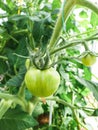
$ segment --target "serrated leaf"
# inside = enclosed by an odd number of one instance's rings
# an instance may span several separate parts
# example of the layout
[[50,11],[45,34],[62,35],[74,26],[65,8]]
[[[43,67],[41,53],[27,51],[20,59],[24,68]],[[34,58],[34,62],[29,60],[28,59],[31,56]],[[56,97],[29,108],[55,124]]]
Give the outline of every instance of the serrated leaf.
[[8,111],[7,112],[4,116],[0,121],[0,130],[25,130],[27,128],[33,127],[37,125],[38,124],[36,120],[31,116],[30,116],[26,113],[20,110],[16,109],[11,109]]
[[[16,55],[16,58],[15,65],[18,69],[19,68],[24,65],[25,65],[25,61],[26,59],[25,58],[21,58],[21,56],[26,56],[28,55],[28,51],[26,46],[26,42],[25,42],[24,38],[20,40],[19,43],[19,44],[15,51]],[[20,56],[17,56],[17,54],[20,55]]]
[[97,83],[83,79],[83,78],[76,76],[73,77],[79,82],[79,83],[88,88],[92,91],[93,94],[96,99],[97,101],[98,99],[98,83]]
[[23,76],[19,74],[15,76],[9,80],[8,81],[6,84],[7,86],[12,87],[19,87],[20,86],[22,81],[23,81]]
[[6,82],[6,85],[10,87],[19,87],[21,84],[23,80],[25,72],[26,72],[26,68],[22,67],[21,66],[19,73],[10,79]]

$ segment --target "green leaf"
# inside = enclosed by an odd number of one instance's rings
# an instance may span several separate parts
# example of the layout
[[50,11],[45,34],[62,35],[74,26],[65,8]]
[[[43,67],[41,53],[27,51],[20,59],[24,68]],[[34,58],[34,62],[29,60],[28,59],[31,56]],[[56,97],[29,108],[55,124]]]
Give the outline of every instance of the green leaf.
[[88,26],[90,25],[88,20],[83,20],[85,19],[82,20],[79,22],[81,26],[82,25],[81,27],[86,28],[90,27]]
[[64,67],[65,66],[61,65],[59,71],[61,75],[65,80],[69,80],[69,76],[68,73],[65,73]]
[[44,111],[42,107],[42,104],[40,103],[38,103],[33,112],[33,116],[36,117],[41,114],[45,112]]
[[76,25],[76,21],[73,19],[74,18],[70,16],[67,21],[66,24],[66,30],[67,32],[72,29],[73,30],[76,32],[80,32],[79,31]]
[[86,11],[82,10],[79,14],[80,17],[83,18],[87,18],[88,16]]
[[21,84],[23,80],[25,72],[26,72],[26,68],[25,67],[21,67],[19,73],[18,74],[14,76],[6,82],[6,85],[10,87],[20,87]]
[[11,66],[15,66],[14,65],[16,59],[16,56],[13,55],[14,52],[15,51],[9,48],[5,48],[4,51],[4,52],[8,59],[8,63],[9,62]]
[[69,93],[67,94],[63,92],[62,93],[60,96],[60,98],[61,98],[66,101],[71,103],[72,93]]
[[49,130],[60,130],[59,127],[60,126],[53,125],[55,126],[50,125],[52,126],[48,126],[48,128],[43,129],[46,130],[46,129]]
[[92,11],[90,22],[93,27],[94,27],[98,26],[98,21],[97,18],[98,20],[98,15],[93,12]]
[[8,13],[12,12],[11,11],[7,4],[6,5],[3,1],[2,3],[2,0],[0,0],[0,7],[1,9],[6,11]]
[[85,67],[84,68],[84,79],[89,80],[91,80],[91,76],[92,76],[90,69],[91,68]]
[[27,59],[20,57],[23,56],[27,56],[28,54],[28,52],[26,44],[24,37],[19,41],[19,44],[15,51],[16,55],[17,54],[21,56],[16,56],[15,66],[18,68],[20,68],[20,67],[25,65],[25,60]]
[[36,120],[31,116],[30,116],[26,113],[20,110],[16,109],[11,109],[8,111],[7,112],[4,116],[0,121],[0,130],[25,130],[27,128],[33,127],[37,125],[38,124]]
[[60,0],[53,0],[52,4],[52,8],[55,9],[60,8],[61,4]]
[[39,18],[35,16],[31,17],[33,16],[23,15],[13,15],[15,16],[10,16],[9,19],[9,21],[13,21],[26,20],[27,19],[28,21],[28,19],[32,21],[39,21]]
[[6,2],[10,9],[12,9],[15,5],[16,7],[16,5],[15,1],[7,0],[6,1]]
[[97,109],[93,112],[92,116],[98,116],[98,109]]
[[22,81],[23,81],[23,76],[19,74],[10,79],[6,82],[6,85],[10,87],[19,87],[20,86]]
[[8,69],[8,67],[5,61],[1,59],[0,60],[0,74],[4,74]]
[[97,83],[83,79],[83,78],[76,76],[73,77],[79,82],[79,83],[88,88],[92,91],[94,96],[96,99],[97,101],[98,99],[98,83]]

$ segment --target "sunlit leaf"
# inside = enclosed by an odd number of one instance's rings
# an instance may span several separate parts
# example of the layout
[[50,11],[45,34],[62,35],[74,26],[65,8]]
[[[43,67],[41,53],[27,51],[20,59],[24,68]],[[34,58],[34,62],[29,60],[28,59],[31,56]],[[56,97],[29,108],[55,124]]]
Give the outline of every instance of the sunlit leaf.
[[83,10],[79,13],[79,16],[82,18],[87,18],[88,16],[87,12]]
[[86,80],[80,77],[76,76],[75,77],[75,78],[79,83],[88,88],[92,91],[93,94],[96,99],[97,101],[98,99],[98,83],[93,82],[88,80]]
[[92,12],[90,21],[91,25],[95,27],[97,25],[98,27],[98,22],[97,18],[98,20],[98,15],[93,12]]

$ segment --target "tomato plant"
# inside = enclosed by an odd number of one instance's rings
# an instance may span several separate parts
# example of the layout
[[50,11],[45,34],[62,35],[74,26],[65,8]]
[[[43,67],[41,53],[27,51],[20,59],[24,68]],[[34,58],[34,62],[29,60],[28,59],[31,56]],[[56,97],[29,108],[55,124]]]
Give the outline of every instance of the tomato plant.
[[58,73],[54,68],[50,68],[45,70],[41,70],[34,68],[30,68],[27,72],[25,76],[25,82],[27,87],[33,95],[41,97],[45,97],[53,95],[54,93],[58,88],[60,83],[60,77]]
[[[90,126],[92,128],[86,120],[87,116],[91,117],[98,116],[98,108],[96,106],[98,99],[98,78],[92,74],[91,67],[97,60],[98,52],[96,51],[98,38],[98,7],[93,1],[87,0],[29,0],[0,0],[0,130],[38,130],[40,129],[45,130],[50,129],[65,130],[79,130],[83,129],[88,130]],[[96,78],[96,82],[92,81],[94,76]]]

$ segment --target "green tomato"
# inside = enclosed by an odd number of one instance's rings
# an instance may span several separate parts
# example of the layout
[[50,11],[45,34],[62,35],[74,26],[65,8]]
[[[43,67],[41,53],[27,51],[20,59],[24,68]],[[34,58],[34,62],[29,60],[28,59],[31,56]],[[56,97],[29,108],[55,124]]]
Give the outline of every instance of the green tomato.
[[43,97],[47,97],[55,93],[56,89],[57,90],[60,83],[60,76],[58,72],[53,68],[50,68],[45,70],[41,70],[31,67],[27,72],[25,76],[25,83],[28,89],[34,96]]
[[87,54],[86,56],[82,57],[81,62],[82,60],[82,62],[85,66],[89,66],[93,65],[96,61],[96,56],[91,54]]

